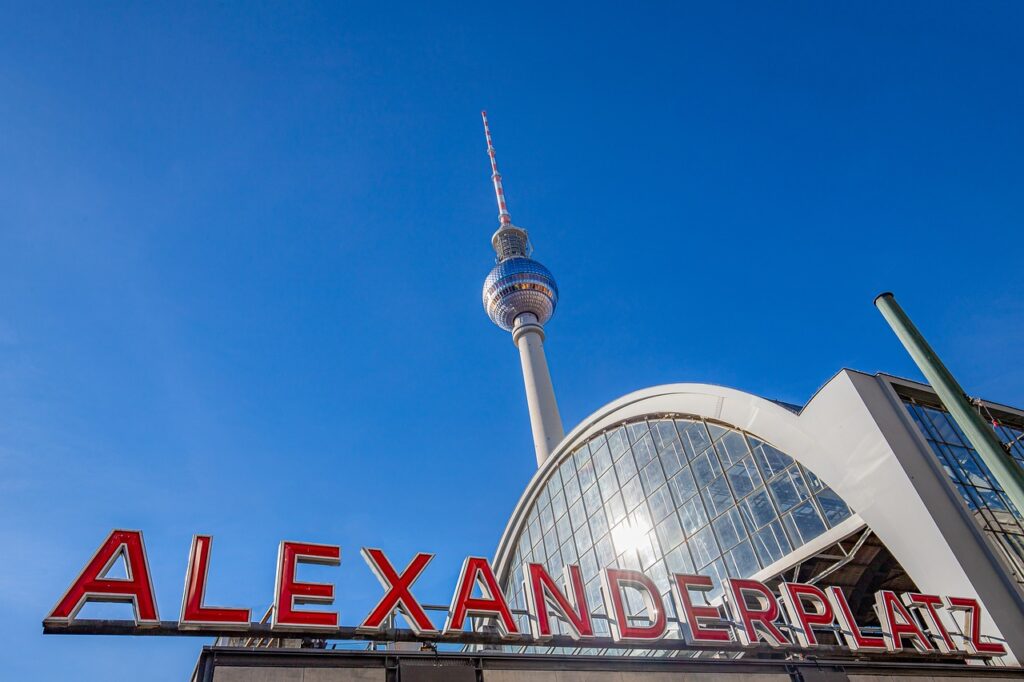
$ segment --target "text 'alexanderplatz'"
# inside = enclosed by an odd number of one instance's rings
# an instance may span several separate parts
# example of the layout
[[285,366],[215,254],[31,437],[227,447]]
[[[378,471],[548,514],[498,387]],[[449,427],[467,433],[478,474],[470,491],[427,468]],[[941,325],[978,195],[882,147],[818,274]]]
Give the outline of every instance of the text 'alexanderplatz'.
[[[821,632],[834,632],[841,645],[858,652],[899,652],[907,648],[926,653],[1002,656],[1007,652],[1001,643],[981,640],[982,608],[976,599],[912,592],[877,591],[874,604],[882,634],[869,634],[857,621],[841,588],[782,581],[777,594],[759,580],[729,578],[725,581],[721,605],[709,603],[703,596],[714,589],[710,576],[674,573],[671,594],[678,619],[670,626],[663,598],[655,582],[641,571],[607,567],[601,572],[603,605],[613,641],[643,646],[673,636],[695,646],[726,645],[816,648]],[[568,635],[581,643],[596,638],[594,621],[578,565],[566,565],[558,581],[538,562],[522,566],[530,632],[522,632],[486,558],[470,556],[463,563],[443,626],[439,629],[412,592],[412,587],[435,555],[419,552],[399,571],[381,549],[362,548],[360,554],[385,590],[382,597],[355,629],[364,634],[385,633],[397,611],[417,636],[429,639],[463,631],[469,618],[492,618],[500,636],[508,640],[544,642],[554,637],[553,618],[564,622]],[[135,626],[141,630],[161,623],[142,534],[137,530],[112,530],[43,623],[50,627],[69,626],[88,602],[121,602],[132,604]],[[328,632],[339,627],[339,613],[323,609],[334,602],[335,585],[301,581],[295,576],[298,564],[340,565],[341,547],[333,545],[283,541],[279,544],[271,629],[283,632]],[[251,609],[208,605],[206,588],[211,559],[212,536],[193,536],[177,627],[182,630],[245,630],[251,627]],[[646,612],[639,618],[629,612],[624,595],[627,588],[639,592]],[[118,560],[124,560],[126,578],[111,578],[106,575]],[[960,618],[962,636],[954,636],[945,618]],[[320,611],[301,607],[319,604]]]

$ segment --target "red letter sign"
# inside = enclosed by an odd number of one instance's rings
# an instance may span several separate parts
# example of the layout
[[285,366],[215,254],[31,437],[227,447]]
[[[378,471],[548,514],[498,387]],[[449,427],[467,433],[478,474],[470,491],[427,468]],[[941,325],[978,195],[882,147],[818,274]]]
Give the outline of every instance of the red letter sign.
[[396,608],[402,613],[412,630],[418,634],[434,634],[438,632],[421,606],[411,593],[412,585],[435,555],[426,553],[417,553],[400,575],[398,574],[381,549],[363,548],[361,554],[378,580],[387,592],[357,629],[364,632],[375,632],[383,629],[387,619]]
[[915,611],[921,616],[926,628],[931,635],[934,643],[942,653],[951,653],[957,649],[948,630],[942,622],[936,607],[942,608],[943,602],[941,596],[916,593],[904,593],[902,597],[903,603],[910,610]]
[[910,638],[917,648],[922,651],[931,651],[935,648],[917,624],[912,616],[893,591],[889,590],[882,590],[876,593],[876,604],[875,609],[881,623],[883,636],[888,650],[892,652],[898,652],[903,650],[903,638]]
[[[476,617],[496,616],[500,634],[505,637],[518,634],[518,629],[488,561],[481,557],[468,557],[464,562],[449,611],[449,616],[444,629],[445,633],[462,629],[467,615]],[[479,583],[484,597],[472,597],[473,587]]]
[[207,535],[194,535],[187,568],[179,628],[184,629],[195,628],[204,625],[213,625],[223,627],[247,627],[250,621],[250,610],[241,608],[211,607],[204,605],[206,587],[212,544],[212,537]]
[[[159,617],[141,531],[113,530],[47,618],[46,622],[69,624],[87,602],[123,602],[132,604],[136,624],[159,624]],[[125,562],[127,579],[113,579],[105,577],[116,561],[123,556]]]
[[964,628],[968,635],[964,643],[965,648],[971,655],[992,656],[1001,656],[1007,654],[1004,646],[997,642],[982,642],[981,637],[981,608],[979,602],[975,599],[952,597],[945,598],[947,608],[951,611],[964,611],[966,620]]
[[563,570],[563,582],[567,592],[571,591],[574,597],[575,607],[558,587],[542,565],[538,563],[527,563],[524,567],[524,578],[527,609],[535,615],[536,619],[531,621],[533,636],[538,639],[549,639],[552,635],[548,609],[556,608],[569,627],[569,634],[573,639],[590,638],[594,636],[581,573],[577,565],[565,566]]
[[[655,641],[664,636],[666,629],[666,617],[663,602],[656,586],[652,580],[639,571],[613,568],[605,568],[602,573],[604,598],[610,621],[611,634],[614,641],[643,642]],[[629,623],[627,610],[623,602],[622,587],[631,587],[638,590],[643,598],[648,617],[652,621],[651,625],[636,626]]]
[[272,622],[272,629],[337,628],[339,615],[335,612],[296,610],[295,606],[301,604],[332,604],[334,599],[334,586],[329,584],[298,582],[295,577],[297,563],[312,563],[335,566],[340,564],[340,547],[336,546],[282,541],[280,545],[277,572],[277,581]]
[[[780,597],[794,627],[796,640],[800,646],[810,648],[820,646],[813,628],[818,627],[831,629],[834,622],[834,612],[825,593],[817,587],[807,584],[783,582],[781,586]],[[808,604],[813,604],[814,611],[807,611]]]
[[886,651],[886,644],[882,637],[864,635],[856,621],[845,595],[839,587],[831,586],[826,589],[826,594],[833,607],[836,618],[839,624],[842,636],[851,650],[856,651]]
[[[740,643],[744,645],[756,644],[759,634],[771,647],[779,647],[790,643],[774,623],[779,617],[779,607],[774,595],[763,583],[753,580],[732,578],[728,580],[728,589],[724,598],[734,620],[740,621],[742,625],[737,632]],[[757,600],[759,608],[753,610],[745,599],[749,593]]]
[[680,621],[688,626],[682,633],[685,641],[689,644],[711,644],[732,641],[731,630],[727,627],[705,627],[700,622],[701,618],[723,620],[721,609],[716,606],[694,606],[689,591],[710,592],[713,588],[711,577],[700,575],[674,574],[673,590],[678,608]]

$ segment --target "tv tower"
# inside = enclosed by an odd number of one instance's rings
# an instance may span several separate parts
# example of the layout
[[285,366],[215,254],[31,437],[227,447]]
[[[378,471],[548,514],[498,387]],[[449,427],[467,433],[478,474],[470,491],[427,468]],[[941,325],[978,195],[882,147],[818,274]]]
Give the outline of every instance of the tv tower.
[[513,225],[507,207],[486,112],[482,111],[482,117],[499,213],[499,227],[490,240],[498,262],[485,279],[483,290],[483,305],[490,319],[501,328],[512,333],[513,341],[519,350],[538,468],[563,438],[564,432],[543,347],[545,336],[543,326],[552,316],[558,300],[558,289],[552,274],[542,264],[531,258],[532,248],[526,230]]

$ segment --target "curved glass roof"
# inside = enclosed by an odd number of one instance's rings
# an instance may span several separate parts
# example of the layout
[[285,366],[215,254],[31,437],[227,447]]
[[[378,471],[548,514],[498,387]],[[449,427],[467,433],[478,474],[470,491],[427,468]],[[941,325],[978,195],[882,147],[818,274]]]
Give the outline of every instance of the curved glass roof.
[[[567,564],[579,564],[586,586],[588,604],[592,613],[603,613],[599,569],[613,566],[643,570],[660,588],[671,617],[670,573],[697,573],[710,575],[719,587],[726,577],[749,577],[851,516],[846,504],[806,468],[772,446],[741,430],[695,417],[645,418],[619,425],[593,437],[561,461],[535,499],[517,540],[503,587],[514,609],[525,609],[522,569],[524,562],[541,562],[554,577]],[[639,593],[626,590],[627,603],[634,616],[644,612]],[[607,635],[607,621],[595,618],[596,634]],[[525,615],[519,626],[528,629]],[[710,599],[722,593],[718,586]]]

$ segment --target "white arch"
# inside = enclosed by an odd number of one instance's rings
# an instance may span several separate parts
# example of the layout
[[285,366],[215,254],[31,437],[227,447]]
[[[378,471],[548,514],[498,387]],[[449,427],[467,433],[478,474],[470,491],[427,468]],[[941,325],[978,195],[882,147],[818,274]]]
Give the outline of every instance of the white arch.
[[[497,568],[502,571],[525,519],[536,497],[553,472],[573,450],[599,432],[623,421],[642,416],[661,414],[691,415],[721,422],[747,431],[777,448],[805,466],[846,499],[837,487],[844,487],[840,479],[845,475],[830,464],[813,437],[802,427],[801,416],[776,403],[754,395],[722,386],[692,383],[663,385],[640,390],[626,395],[606,405],[588,417],[563,440],[531,481],[519,503],[502,538],[496,558]],[[846,500],[855,513],[859,507]]]

